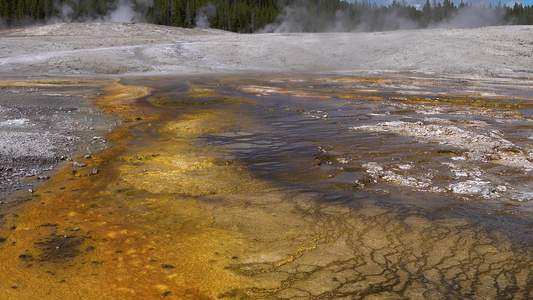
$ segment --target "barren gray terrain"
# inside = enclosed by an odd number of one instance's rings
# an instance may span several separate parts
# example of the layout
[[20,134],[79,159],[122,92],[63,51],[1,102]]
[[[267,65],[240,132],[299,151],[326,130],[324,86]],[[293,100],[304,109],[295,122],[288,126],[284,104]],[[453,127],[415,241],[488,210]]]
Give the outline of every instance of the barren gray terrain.
[[452,74],[466,74],[516,76],[530,76],[533,69],[533,26],[508,26],[471,29],[448,29],[416,30],[368,33],[325,33],[271,34],[238,34],[209,29],[187,29],[144,24],[115,23],[91,24],[74,23],[70,24],[57,24],[0,33],[0,76],[40,76],[149,75],[233,72],[242,71],[268,71],[283,72],[375,70],[412,71]]
[[[0,196],[4,196],[12,191],[23,187],[30,188],[48,179],[51,170],[61,162],[73,164],[72,156],[74,152],[82,152],[85,156],[106,146],[105,140],[101,136],[113,127],[118,122],[118,118],[104,113],[102,109],[94,106],[90,98],[95,97],[95,86],[88,83],[60,87],[56,84],[44,82],[31,87],[25,86],[10,86],[0,82]],[[25,182],[27,178],[39,180]]]

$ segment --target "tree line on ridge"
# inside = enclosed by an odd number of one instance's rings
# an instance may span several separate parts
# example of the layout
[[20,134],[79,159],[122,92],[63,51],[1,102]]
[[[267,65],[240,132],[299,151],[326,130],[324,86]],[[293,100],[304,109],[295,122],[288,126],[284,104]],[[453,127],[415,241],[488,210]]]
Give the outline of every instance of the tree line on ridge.
[[501,5],[475,6],[462,2],[457,5],[449,0],[427,2],[421,8],[394,0],[390,5],[378,5],[365,0],[351,3],[341,0],[128,0],[3,0],[0,4],[0,28],[9,28],[40,24],[46,24],[62,22],[108,22],[112,21],[137,22],[145,22],[163,25],[189,28],[200,27],[208,27],[241,33],[262,32],[312,32],[335,31],[378,31],[404,29],[443,27],[455,28],[506,25],[533,25],[533,6],[527,6],[517,3],[510,7]]

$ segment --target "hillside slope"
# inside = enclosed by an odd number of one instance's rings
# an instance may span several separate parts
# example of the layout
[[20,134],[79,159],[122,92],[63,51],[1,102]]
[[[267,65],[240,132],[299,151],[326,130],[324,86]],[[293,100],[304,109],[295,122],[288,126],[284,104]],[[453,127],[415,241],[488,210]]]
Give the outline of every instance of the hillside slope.
[[259,71],[287,72],[375,70],[412,71],[433,72],[451,74],[472,74],[518,76],[530,76],[533,69],[533,26],[509,26],[472,29],[447,29],[417,30],[371,33],[320,33],[284,34],[238,34],[209,29],[187,29],[146,24],[122,23],[83,24],[79,23],[65,23],[4,32],[0,32],[0,76],[50,76],[135,75],[149,75]]

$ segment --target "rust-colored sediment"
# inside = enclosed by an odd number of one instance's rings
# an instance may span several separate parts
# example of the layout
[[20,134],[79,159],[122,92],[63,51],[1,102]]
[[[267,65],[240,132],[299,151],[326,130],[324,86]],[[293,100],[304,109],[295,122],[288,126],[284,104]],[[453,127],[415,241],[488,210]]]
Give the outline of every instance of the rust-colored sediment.
[[[14,228],[0,250],[0,273],[7,275],[0,282],[0,299],[151,299],[160,297],[206,299],[211,297],[197,288],[193,278],[209,274],[190,274],[196,272],[206,272],[211,270],[182,267],[193,264],[196,258],[187,250],[162,256],[167,251],[158,240],[157,232],[152,233],[146,232],[136,224],[135,216],[120,210],[123,200],[121,195],[114,197],[110,187],[119,179],[118,162],[130,138],[128,132],[132,126],[137,126],[141,123],[155,121],[157,114],[134,104],[135,100],[149,94],[150,90],[143,87],[125,86],[113,81],[104,89],[109,93],[97,101],[98,105],[104,105],[109,112],[117,114],[129,122],[106,137],[115,145],[87,161],[88,167],[80,169],[69,166],[63,167],[48,183],[31,196],[32,200],[13,223]],[[193,209],[194,201],[184,200],[181,208]],[[98,174],[91,174],[93,168],[99,170]],[[159,237],[162,242],[166,237]]]

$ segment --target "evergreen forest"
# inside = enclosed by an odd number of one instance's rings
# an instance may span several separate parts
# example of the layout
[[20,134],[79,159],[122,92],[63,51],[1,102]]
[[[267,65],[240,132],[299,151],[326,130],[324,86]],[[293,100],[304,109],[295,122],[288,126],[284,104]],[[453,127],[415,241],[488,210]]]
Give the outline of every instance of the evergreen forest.
[[133,21],[188,28],[201,27],[208,27],[243,33],[260,32],[310,32],[333,31],[379,31],[403,29],[445,27],[455,28],[503,25],[533,25],[533,6],[527,6],[517,3],[510,7],[499,4],[494,6],[473,6],[463,2],[456,4],[448,0],[443,1],[429,0],[420,8],[394,0],[390,5],[378,5],[365,0],[352,2],[340,0],[0,0],[0,28],[12,28],[38,24],[46,24],[62,22],[80,22]]

